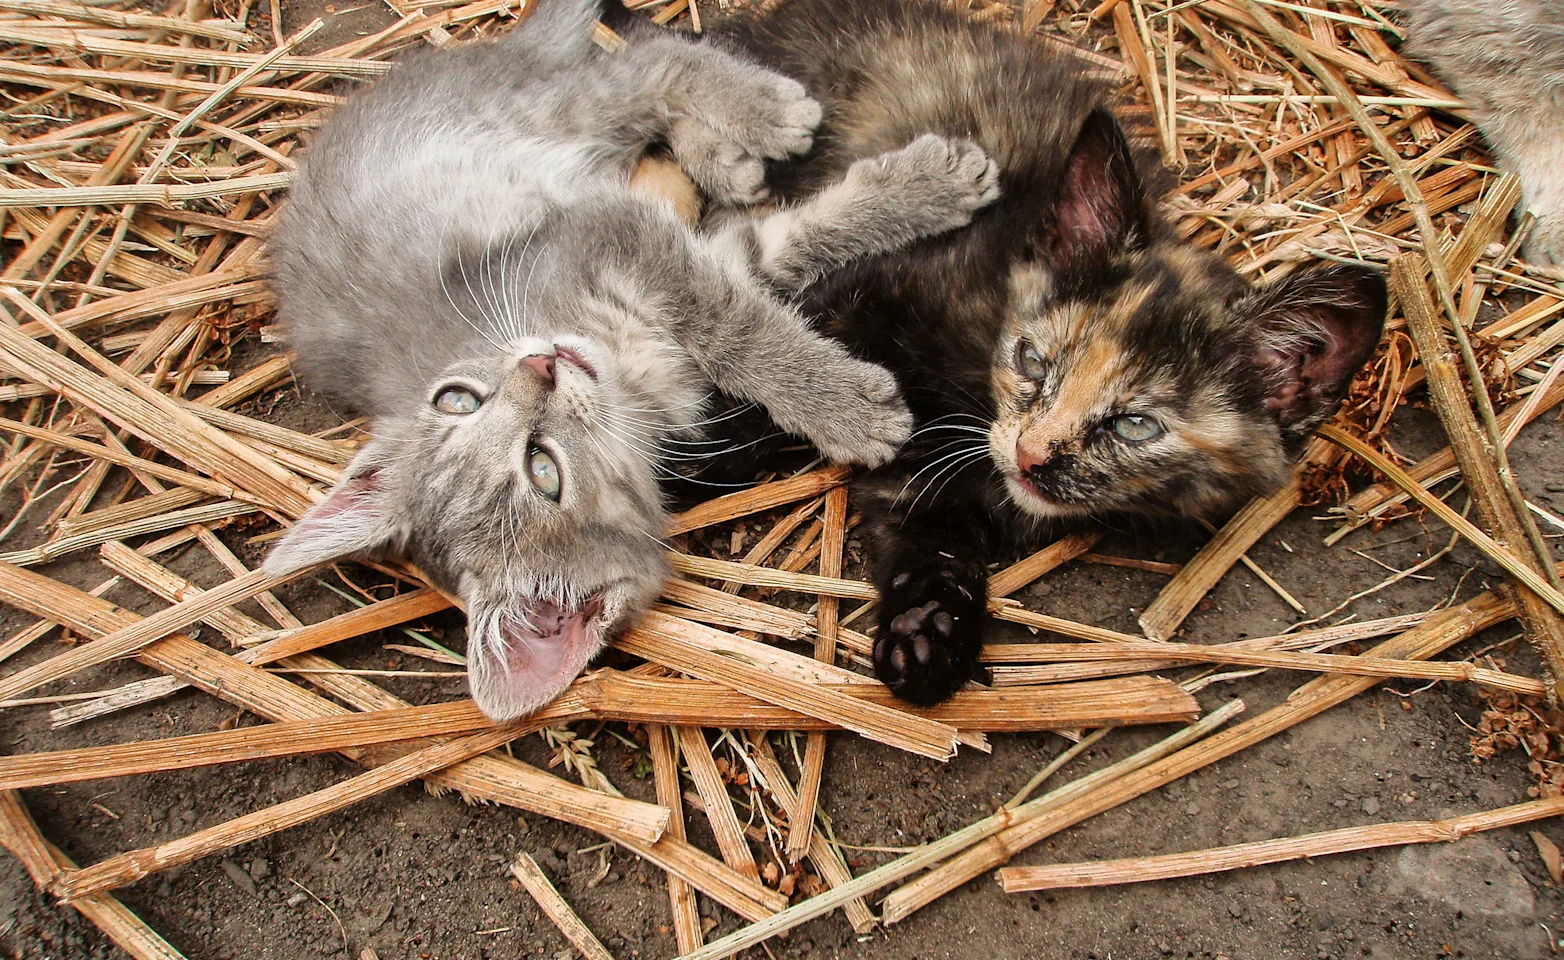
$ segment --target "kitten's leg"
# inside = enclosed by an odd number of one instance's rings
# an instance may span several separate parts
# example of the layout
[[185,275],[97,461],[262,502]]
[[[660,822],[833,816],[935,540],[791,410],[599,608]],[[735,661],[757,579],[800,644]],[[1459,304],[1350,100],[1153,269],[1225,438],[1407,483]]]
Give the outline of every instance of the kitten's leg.
[[882,367],[853,358],[841,345],[814,332],[804,317],[790,306],[779,301],[729,257],[718,254],[694,257],[680,273],[680,285],[693,300],[688,309],[680,309],[675,335],[717,388],[738,399],[759,402],[779,428],[809,439],[829,460],[874,466],[888,461],[911,432],[912,421],[894,377]]
[[854,162],[843,179],[797,208],[781,211],[754,222],[759,270],[784,289],[797,290],[858,257],[895,250],[921,239],[969,224],[975,212],[999,198],[998,167],[976,143],[925,133],[904,148]]
[[[977,674],[987,599],[987,576],[983,559],[993,552],[992,522],[981,502],[959,486],[971,476],[956,476],[957,490],[944,486],[951,477],[916,461],[897,460],[853,483],[854,498],[865,519],[861,529],[869,546],[871,577],[879,593],[879,629],[873,654],[876,674],[899,698],[925,706],[946,700]],[[977,463],[970,470],[987,470],[986,463]],[[923,490],[919,485],[930,485],[939,491]],[[917,497],[921,510],[908,503]]]
[[745,153],[759,158],[778,159],[808,151],[822,110],[798,82],[707,45],[699,45],[666,35],[638,35],[626,50],[605,62],[623,79],[618,92],[628,99],[622,109],[635,110],[655,107],[670,126],[660,134],[670,136],[677,121],[686,117],[697,121]]
[[1536,223],[1525,245],[1524,256],[1535,265],[1564,269],[1564,131],[1564,110],[1544,96],[1523,110],[1504,110],[1483,128],[1504,166],[1520,176],[1523,188],[1525,209],[1535,215]]

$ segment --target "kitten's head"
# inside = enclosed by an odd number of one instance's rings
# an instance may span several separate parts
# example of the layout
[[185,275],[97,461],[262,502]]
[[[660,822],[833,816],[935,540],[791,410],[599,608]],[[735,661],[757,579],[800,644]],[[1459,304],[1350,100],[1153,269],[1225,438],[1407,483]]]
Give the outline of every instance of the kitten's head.
[[1249,286],[1215,256],[1169,238],[1148,204],[1123,135],[1109,114],[1098,110],[1087,119],[1062,178],[1053,226],[1037,245],[1036,259],[1012,271],[1008,324],[998,344],[991,377],[998,414],[990,431],[990,451],[1016,504],[1037,517],[1119,514],[1205,516],[1283,483],[1303,442],[1317,425],[1334,413],[1350,382],[1379,341],[1387,302],[1384,280],[1368,268],[1335,266],[1303,271],[1268,286]]
[[[417,403],[374,422],[375,437],[351,463],[337,487],[288,531],[266,562],[268,572],[282,573],[349,556],[407,559],[442,589],[460,597],[468,614],[468,669],[472,695],[485,714],[500,721],[528,714],[550,701],[570,684],[616,629],[654,600],[666,575],[663,507],[644,439],[628,435],[628,411],[646,407],[626,385],[641,374],[626,367],[649,362],[586,337],[517,335],[497,345],[483,343],[427,381]],[[580,311],[609,309],[581,298],[560,325],[580,330]]]

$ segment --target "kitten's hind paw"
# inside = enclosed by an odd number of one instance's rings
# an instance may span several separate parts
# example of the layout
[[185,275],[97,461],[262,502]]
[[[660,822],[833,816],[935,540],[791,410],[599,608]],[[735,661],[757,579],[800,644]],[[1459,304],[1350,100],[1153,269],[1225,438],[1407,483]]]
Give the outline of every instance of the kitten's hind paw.
[[806,153],[812,144],[814,133],[822,118],[822,108],[797,81],[756,68],[752,84],[747,83],[726,91],[701,106],[700,114],[702,119],[747,153],[770,159],[782,159],[790,155]]
[[923,573],[902,572],[893,580],[891,589],[882,597],[879,635],[872,655],[877,675],[897,697],[920,706],[941,703],[962,688],[976,671],[981,644],[983,598],[960,586],[952,570]]
[[809,405],[813,411],[807,418],[811,428],[800,431],[832,462],[873,467],[890,461],[912,432],[913,418],[904,401],[894,376],[880,366],[856,360],[844,360],[840,371],[832,375],[832,385],[809,398],[794,398]]

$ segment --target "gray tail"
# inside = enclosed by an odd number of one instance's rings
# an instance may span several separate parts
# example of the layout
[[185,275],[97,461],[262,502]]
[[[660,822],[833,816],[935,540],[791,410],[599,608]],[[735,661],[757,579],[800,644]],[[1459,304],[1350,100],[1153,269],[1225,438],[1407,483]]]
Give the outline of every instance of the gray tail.
[[532,0],[532,12],[505,39],[504,43],[526,48],[531,55],[550,60],[576,60],[592,47],[592,31],[601,11],[601,0]]

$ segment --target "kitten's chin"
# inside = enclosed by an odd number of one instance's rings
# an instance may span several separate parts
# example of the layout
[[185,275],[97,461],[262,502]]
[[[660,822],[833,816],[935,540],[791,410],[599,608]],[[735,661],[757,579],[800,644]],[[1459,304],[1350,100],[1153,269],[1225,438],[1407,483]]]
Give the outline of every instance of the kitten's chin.
[[1024,478],[1010,474],[1005,476],[1005,482],[1014,503],[1029,515],[1042,519],[1060,519],[1085,517],[1091,515],[1091,510],[1083,505],[1064,503],[1050,497]]
[[469,681],[474,700],[483,714],[497,721],[511,720],[534,713],[565,690],[603,647],[609,621],[604,616],[604,595],[599,593],[572,607],[548,599],[513,606],[496,616],[493,623],[483,625],[480,642],[469,642]]

